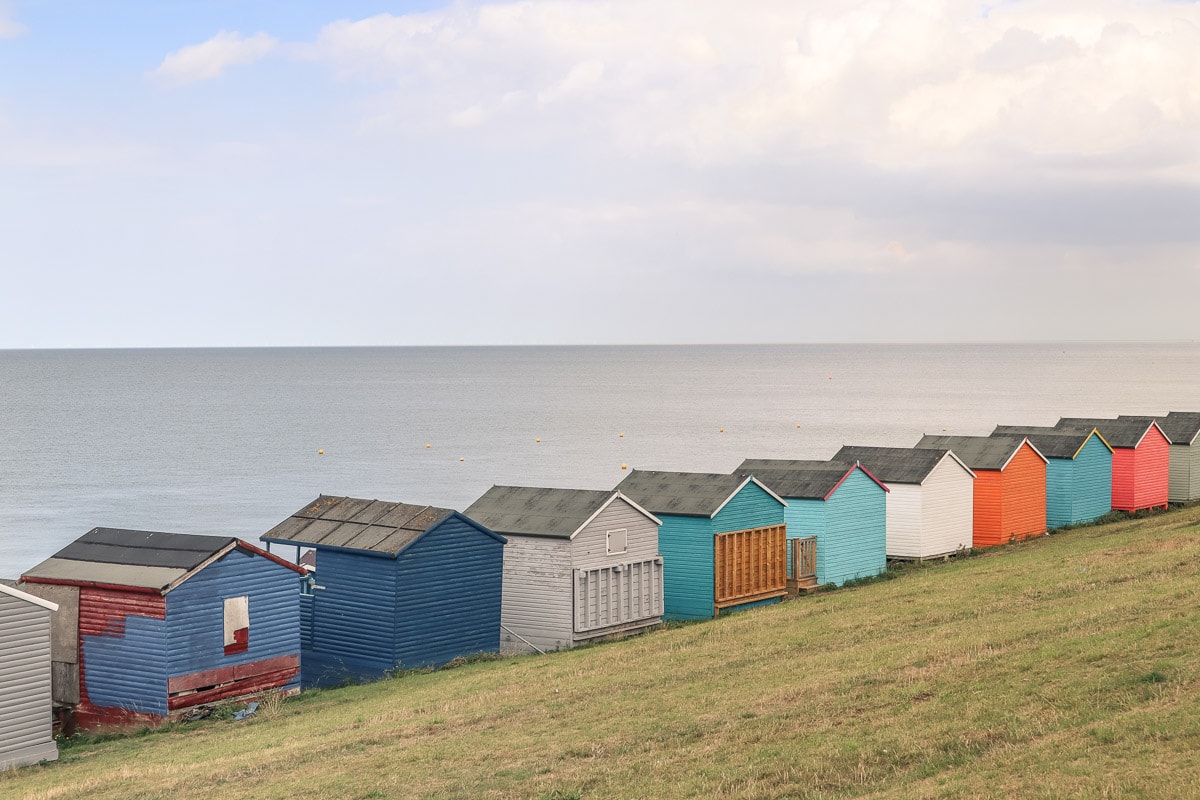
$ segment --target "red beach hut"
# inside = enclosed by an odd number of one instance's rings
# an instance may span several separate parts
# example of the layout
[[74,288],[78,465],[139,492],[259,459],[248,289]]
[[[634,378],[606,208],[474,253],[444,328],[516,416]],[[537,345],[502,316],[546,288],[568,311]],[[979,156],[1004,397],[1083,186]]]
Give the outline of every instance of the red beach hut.
[[1077,432],[1095,427],[1113,449],[1112,472],[1112,509],[1131,512],[1143,509],[1168,506],[1169,498],[1169,476],[1170,440],[1155,420],[1143,417],[1117,419],[1061,418],[1055,428]]

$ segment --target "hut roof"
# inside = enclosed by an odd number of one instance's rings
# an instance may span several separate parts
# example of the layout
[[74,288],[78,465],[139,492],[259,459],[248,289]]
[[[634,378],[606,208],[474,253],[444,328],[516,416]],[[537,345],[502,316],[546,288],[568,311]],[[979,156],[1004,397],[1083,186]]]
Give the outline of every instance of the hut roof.
[[731,474],[720,474],[634,470],[615,488],[653,514],[668,514],[684,516],[714,517],[747,483],[753,482],[785,506],[786,502],[773,491],[755,478]]
[[1165,416],[1155,417],[1122,415],[1117,418],[1122,421],[1131,420],[1146,421],[1155,420],[1170,442],[1179,445],[1194,445],[1200,435],[1200,412],[1170,412]]
[[660,520],[618,491],[587,490],[535,487],[501,486],[495,485],[463,512],[471,518],[499,533],[567,539],[571,539],[616,499],[623,499],[656,524],[661,524]]
[[920,484],[929,476],[937,465],[948,455],[966,471],[971,472],[970,468],[951,450],[942,448],[910,448],[863,446],[843,446],[834,456],[834,460],[845,461],[859,461],[873,474],[885,483]]
[[[1111,447],[1128,448],[1136,448],[1151,428],[1159,426],[1153,417],[1127,417],[1115,419],[1095,418],[1061,418],[1054,427],[1060,430],[1070,431],[1087,430],[1095,427]],[[1159,430],[1170,442],[1169,438],[1160,426]]]
[[1029,443],[1034,452],[1045,462],[1045,457],[1025,436],[957,436],[925,435],[915,446],[919,448],[949,449],[973,470],[1003,470],[1024,444]]
[[991,436],[1026,436],[1041,453],[1048,458],[1074,459],[1094,434],[1111,453],[1112,448],[1095,427],[1064,430],[1051,427],[1025,426],[1009,426],[997,425]]
[[795,466],[785,469],[771,469],[739,470],[739,474],[746,476],[752,475],[783,498],[827,500],[855,469],[859,469],[884,490],[889,491],[878,479],[859,464],[824,461],[815,461],[809,466]]
[[205,565],[237,548],[256,553],[296,571],[302,570],[234,537],[199,535],[103,528],[95,528],[21,576],[27,582],[112,585],[169,591]]
[[322,495],[260,537],[262,541],[327,548],[364,551],[395,556],[426,532],[457,513],[450,509],[347,497]]

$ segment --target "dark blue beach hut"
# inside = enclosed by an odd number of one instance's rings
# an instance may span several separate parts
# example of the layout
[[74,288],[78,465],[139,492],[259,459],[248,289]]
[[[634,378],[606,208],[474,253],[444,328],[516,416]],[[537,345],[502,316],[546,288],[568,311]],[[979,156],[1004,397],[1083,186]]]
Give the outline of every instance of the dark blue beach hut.
[[816,537],[816,583],[840,585],[846,581],[880,574],[887,569],[886,538],[886,500],[889,489],[859,463],[801,460],[746,459],[735,473],[745,476],[752,475],[788,502],[785,515],[788,539]]
[[664,619],[707,619],[720,613],[778,601],[787,594],[785,501],[754,478],[729,475],[635,470],[615,488],[661,521],[658,546],[664,560]]
[[472,653],[499,651],[500,637],[504,538],[455,510],[400,503],[322,495],[261,537],[269,546],[294,545],[297,557],[313,551],[304,561],[313,568],[301,594],[303,686],[307,687],[378,678],[398,668],[435,666]]
[[51,595],[59,605],[62,623],[55,626],[56,669],[71,679],[55,678],[55,700],[74,704],[75,722],[83,729],[158,723],[191,706],[252,696],[268,690],[295,692],[300,684],[299,604],[295,592],[303,570],[237,538],[96,528],[23,575],[21,587],[29,593]]
[[1067,431],[1050,427],[1008,426],[996,426],[991,436],[1025,436],[1047,458],[1046,477],[1046,524],[1049,529],[1092,521],[1112,511],[1112,472],[1113,450],[1096,428]]

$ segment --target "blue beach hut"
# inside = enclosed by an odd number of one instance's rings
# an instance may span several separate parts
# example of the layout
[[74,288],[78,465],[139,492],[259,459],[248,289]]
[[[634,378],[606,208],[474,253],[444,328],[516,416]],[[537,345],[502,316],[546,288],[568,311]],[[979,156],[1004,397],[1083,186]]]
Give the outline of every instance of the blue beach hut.
[[664,560],[664,619],[708,619],[722,612],[777,602],[787,595],[785,501],[753,477],[718,474],[635,470],[615,488],[662,522],[659,532],[659,550]]
[[1071,431],[1047,427],[999,425],[991,436],[1025,436],[1047,458],[1046,477],[1046,523],[1048,528],[1058,528],[1092,521],[1112,511],[1112,471],[1113,449],[1095,427]]
[[499,651],[503,557],[506,539],[458,512],[435,507],[322,495],[260,537],[269,546],[291,546],[312,572],[301,588],[302,683],[305,688],[381,677],[394,669],[436,666],[468,654]]
[[789,539],[816,537],[816,579],[818,584],[839,585],[849,580],[877,575],[886,570],[886,501],[888,488],[857,462],[848,464],[828,461],[747,459],[736,472],[743,475],[752,475],[788,502],[785,517]]

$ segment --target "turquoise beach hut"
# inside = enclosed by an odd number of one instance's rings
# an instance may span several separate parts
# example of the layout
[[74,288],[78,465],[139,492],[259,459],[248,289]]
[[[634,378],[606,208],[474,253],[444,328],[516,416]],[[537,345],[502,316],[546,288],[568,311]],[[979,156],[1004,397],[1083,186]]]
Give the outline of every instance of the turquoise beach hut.
[[664,619],[709,619],[723,612],[777,602],[787,594],[785,501],[753,477],[716,474],[633,470],[615,489],[663,522],[659,530],[659,550],[664,560]]
[[857,462],[845,463],[826,461],[746,459],[734,474],[751,474],[788,503],[785,514],[788,538],[816,537],[816,576],[818,584],[840,585],[850,580],[878,575],[886,570],[886,500],[888,488]]
[[1048,427],[1006,426],[996,426],[991,436],[1025,436],[1047,458],[1046,479],[1046,525],[1051,529],[1092,521],[1112,511],[1112,448],[1097,429],[1070,431]]

